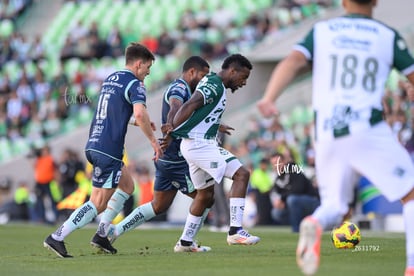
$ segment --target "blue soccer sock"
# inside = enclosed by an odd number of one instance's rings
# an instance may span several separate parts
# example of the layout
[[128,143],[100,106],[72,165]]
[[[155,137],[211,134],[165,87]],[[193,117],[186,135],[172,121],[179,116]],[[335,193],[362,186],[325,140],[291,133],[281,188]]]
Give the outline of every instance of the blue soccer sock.
[[97,230],[97,234],[102,237],[106,237],[108,233],[108,229],[110,224],[116,216],[120,213],[123,208],[125,202],[129,197],[130,195],[123,191],[119,189],[116,189],[116,190],[108,202],[107,207],[103,213]]
[[130,214],[119,223],[116,226],[115,231],[115,235],[118,236],[135,228],[156,216],[156,215],[153,209],[151,202],[150,202],[139,206],[133,210]]
[[52,234],[52,238],[59,241],[63,241],[65,237],[75,230],[84,226],[92,221],[97,215],[97,210],[94,204],[90,200],[81,206],[77,208],[63,224]]

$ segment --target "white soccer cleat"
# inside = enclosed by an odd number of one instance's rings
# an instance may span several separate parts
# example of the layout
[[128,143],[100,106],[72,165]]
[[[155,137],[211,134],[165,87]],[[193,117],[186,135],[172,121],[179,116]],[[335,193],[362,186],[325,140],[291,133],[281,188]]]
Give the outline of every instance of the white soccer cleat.
[[181,252],[206,252],[211,251],[211,247],[198,245],[195,241],[189,246],[183,246],[179,240],[174,247],[174,252],[178,253]]
[[250,235],[246,230],[242,229],[239,229],[236,234],[227,236],[227,243],[230,245],[252,245],[257,244],[260,240],[260,238],[256,236]]
[[112,224],[111,223],[108,229],[108,232],[107,237],[110,243],[113,244],[118,237],[115,233],[115,230],[116,226]]
[[300,230],[299,239],[296,252],[296,256],[297,264],[301,270],[305,275],[314,275],[317,271],[319,266],[322,229],[320,225],[313,217],[307,217],[303,219],[300,225]]

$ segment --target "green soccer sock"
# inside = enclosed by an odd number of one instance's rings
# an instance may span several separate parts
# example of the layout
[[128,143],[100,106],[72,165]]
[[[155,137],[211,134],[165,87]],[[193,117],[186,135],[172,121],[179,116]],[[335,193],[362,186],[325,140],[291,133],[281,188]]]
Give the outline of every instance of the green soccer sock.
[[81,206],[77,208],[63,224],[52,234],[52,238],[56,240],[61,241],[72,232],[77,229],[81,228],[92,221],[97,215],[97,210],[94,204],[90,200]]
[[130,214],[119,223],[116,226],[115,232],[116,236],[120,236],[124,233],[134,229],[140,225],[156,216],[156,215],[153,209],[151,202],[150,202],[139,206],[133,210]]

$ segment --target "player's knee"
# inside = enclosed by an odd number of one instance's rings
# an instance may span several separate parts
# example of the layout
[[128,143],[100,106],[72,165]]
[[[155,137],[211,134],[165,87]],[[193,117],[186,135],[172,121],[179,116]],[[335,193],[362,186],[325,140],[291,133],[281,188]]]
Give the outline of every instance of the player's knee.
[[159,201],[153,200],[151,203],[154,213],[157,215],[161,214],[167,211],[168,207],[169,206],[167,206],[161,202]]
[[199,190],[198,189],[196,197],[199,201],[203,202],[203,205],[207,207],[211,206],[214,202],[214,186],[212,186],[205,189]]

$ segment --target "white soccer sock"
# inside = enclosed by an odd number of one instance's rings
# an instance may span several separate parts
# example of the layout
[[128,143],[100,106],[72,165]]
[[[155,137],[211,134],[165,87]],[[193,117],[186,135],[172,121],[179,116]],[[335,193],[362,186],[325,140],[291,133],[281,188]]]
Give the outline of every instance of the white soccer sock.
[[414,267],[414,200],[410,200],[403,205],[403,213],[405,225],[406,244],[407,266],[408,267]]
[[317,220],[320,224],[323,230],[325,230],[333,227],[339,224],[343,218],[343,214],[341,214],[335,211],[337,209],[333,208],[327,208],[321,205],[314,212],[311,216]]
[[195,235],[193,236],[195,237],[202,227],[203,226],[206,219],[210,210],[210,208],[206,208],[201,217],[201,222],[198,227]]
[[94,204],[90,201],[88,201],[74,211],[72,213],[68,219],[52,234],[52,238],[59,241],[63,241],[65,237],[75,230],[84,226],[92,221],[97,215],[97,210]]
[[108,230],[110,224],[115,217],[120,213],[123,207],[125,202],[129,197],[130,195],[123,191],[119,189],[116,189],[116,190],[108,202],[107,207],[103,213],[100,222],[98,226],[97,233],[102,237],[106,237],[108,233],[107,234]]
[[195,216],[190,213],[189,213],[187,217],[183,232],[180,239],[183,240],[191,242],[193,240],[197,233],[200,225],[202,222],[202,216]]
[[129,215],[116,225],[115,231],[115,235],[118,236],[135,228],[156,216],[156,215],[153,209],[151,202],[149,202],[135,208]]
[[230,215],[230,227],[242,227],[243,216],[244,212],[245,204],[245,198],[231,198],[229,199]]

